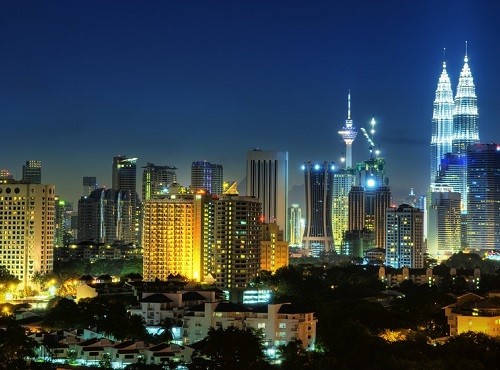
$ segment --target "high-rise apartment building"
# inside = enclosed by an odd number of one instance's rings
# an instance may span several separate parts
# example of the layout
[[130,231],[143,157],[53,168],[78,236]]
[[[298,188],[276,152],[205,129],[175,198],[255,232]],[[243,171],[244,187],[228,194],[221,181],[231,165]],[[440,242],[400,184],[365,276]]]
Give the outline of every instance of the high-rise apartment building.
[[305,221],[302,217],[302,213],[301,209],[298,204],[292,204],[288,211],[288,221],[289,225],[288,230],[289,234],[287,239],[291,247],[302,247],[302,239],[304,231]]
[[423,218],[423,212],[406,204],[403,204],[398,207],[389,208],[386,213],[386,265],[390,267],[397,268],[407,267],[410,268],[423,268],[424,264]]
[[214,243],[213,257],[214,265],[214,276],[217,287],[224,289],[237,290],[247,288],[252,279],[256,277],[260,268],[261,228],[260,216],[262,212],[261,204],[258,199],[236,195],[223,195],[213,201],[214,231],[213,235]]
[[89,196],[81,198],[78,203],[78,216],[77,239],[80,242],[87,242],[111,244],[116,242],[126,244],[135,243],[135,236],[131,225],[133,221],[133,213],[132,204],[129,191],[120,191],[113,189],[107,189],[101,188],[93,191]]
[[479,142],[478,117],[477,97],[475,91],[475,87],[468,61],[468,56],[466,52],[464,59],[464,64],[460,75],[455,98],[455,104],[453,114],[453,129],[452,152],[461,155],[466,155],[468,146]]
[[142,180],[142,200],[145,201],[150,199],[155,196],[164,195],[168,192],[168,188],[172,183],[177,182],[177,177],[176,172],[177,168],[165,165],[166,166],[158,166],[152,163],[148,162],[146,166],[143,167]]
[[191,170],[191,189],[194,191],[198,190],[202,190],[207,192],[211,194],[221,195],[223,192],[223,169],[222,165],[218,164],[214,164],[206,161],[196,161],[192,163]]
[[41,184],[41,177],[42,165],[41,161],[35,160],[28,160],[30,161],[26,161],[26,163],[22,168],[22,182],[27,183],[37,184]]
[[255,149],[247,152],[246,175],[246,195],[257,198],[262,204],[262,218],[264,223],[277,223],[281,229],[287,231],[288,226],[286,221],[288,205],[288,152],[264,151]]
[[446,153],[452,153],[453,123],[453,117],[454,103],[451,82],[446,69],[446,63],[443,61],[443,69],[438,81],[433,108],[433,113],[431,125],[432,131],[431,142],[430,146],[431,152],[430,175],[430,183],[434,182],[441,163],[441,160]]
[[204,222],[206,206],[212,199],[210,195],[192,194],[169,194],[164,196],[160,196],[147,200],[144,204],[144,215],[142,241],[143,251],[143,274],[145,280],[151,281],[156,279],[165,280],[171,274],[175,275],[179,274],[191,280],[202,281],[205,277],[203,262],[204,245],[204,227],[213,228],[209,213],[206,225]]
[[476,144],[468,147],[467,154],[467,184],[469,189],[468,196],[467,233],[467,242],[470,248],[475,249],[489,249],[500,250],[500,144]]
[[427,252],[431,257],[441,261],[448,258],[453,254],[461,250],[461,195],[448,186],[432,185],[427,194],[426,201],[427,243]]
[[262,224],[262,236],[260,252],[260,270],[264,270],[273,273],[280,268],[288,266],[289,257],[289,253],[288,249],[289,243],[284,240],[284,235],[283,230],[280,230],[278,224],[275,223],[271,224]]
[[303,237],[303,245],[305,249],[309,251],[311,255],[317,257],[323,252],[328,252],[332,250],[334,246],[333,242],[332,225],[331,219],[332,215],[332,202],[333,174],[335,170],[334,164],[326,162],[313,164],[309,161],[304,163],[302,167],[305,177],[306,207],[306,224]]
[[55,189],[54,185],[48,185],[29,183],[21,183],[13,181],[0,184],[0,225],[2,225],[0,237],[0,266],[4,266],[10,274],[21,280],[23,290],[31,285],[31,279],[35,273],[48,273],[52,271],[53,265],[54,209]]

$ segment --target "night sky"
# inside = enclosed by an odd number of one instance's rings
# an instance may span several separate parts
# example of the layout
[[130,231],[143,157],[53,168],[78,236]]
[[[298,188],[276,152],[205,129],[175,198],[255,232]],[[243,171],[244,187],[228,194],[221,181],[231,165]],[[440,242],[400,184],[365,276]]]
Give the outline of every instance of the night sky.
[[[379,121],[375,139],[388,163],[390,183],[397,204],[412,187],[422,194],[428,185],[430,128],[434,95],[445,49],[448,71],[455,91],[468,39],[469,59],[478,97],[481,142],[500,142],[499,120],[500,114],[500,21],[500,1],[387,0],[305,1],[182,1],[0,1],[0,123],[1,127],[0,168],[8,169],[19,179],[23,162],[31,158],[43,161],[43,182],[56,184],[59,195],[74,202],[82,193],[82,176],[97,176],[99,184],[110,187],[112,156],[121,154],[139,158],[139,167],[149,162],[177,166],[180,183],[189,186],[191,161],[204,160],[224,165],[225,179],[244,180],[246,151],[254,147],[289,151],[290,202],[303,202],[303,179],[299,164],[305,160],[338,162],[345,146],[337,132],[345,122],[348,89],[352,95],[352,117],[357,127],[367,127],[372,115]],[[354,145],[354,162],[369,157],[367,140],[359,133]]]

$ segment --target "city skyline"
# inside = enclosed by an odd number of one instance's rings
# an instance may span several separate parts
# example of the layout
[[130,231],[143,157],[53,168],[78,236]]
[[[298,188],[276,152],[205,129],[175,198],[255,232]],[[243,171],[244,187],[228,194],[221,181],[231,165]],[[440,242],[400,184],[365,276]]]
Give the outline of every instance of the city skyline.
[[[9,4],[0,4],[3,33],[0,62],[0,118],[6,138],[0,168],[9,170],[19,180],[25,160],[41,160],[43,165],[42,183],[56,184],[57,195],[74,202],[80,197],[82,176],[96,176],[99,186],[111,187],[111,165],[113,157],[120,154],[138,158],[138,167],[150,162],[169,164],[178,168],[179,183],[189,186],[190,164],[195,160],[205,160],[224,165],[225,179],[244,183],[246,151],[255,148],[289,152],[290,203],[304,203],[304,186],[300,164],[306,160],[339,162],[346,147],[337,132],[341,129],[346,117],[345,96],[350,89],[352,97],[352,119],[356,128],[367,127],[372,116],[378,121],[374,140],[386,159],[391,188],[396,204],[413,188],[421,195],[427,188],[432,109],[436,84],[445,60],[453,88],[457,84],[465,53],[465,40],[478,98],[481,142],[500,142],[494,125],[500,109],[496,92],[500,74],[495,65],[500,48],[491,38],[499,29],[494,16],[499,7],[495,2],[425,1],[413,4],[390,1],[378,4],[362,0],[356,4],[320,2],[278,2],[171,2],[167,4],[152,2],[151,6],[125,1],[117,4],[92,2],[68,5],[60,2]],[[360,134],[353,145],[353,164],[369,158],[368,143]]]

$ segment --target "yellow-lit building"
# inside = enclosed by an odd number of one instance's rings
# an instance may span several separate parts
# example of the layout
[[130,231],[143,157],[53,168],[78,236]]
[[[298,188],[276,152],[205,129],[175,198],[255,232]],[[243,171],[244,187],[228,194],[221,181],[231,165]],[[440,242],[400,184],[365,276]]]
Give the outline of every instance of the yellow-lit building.
[[169,194],[164,197],[160,197],[148,200],[144,203],[144,210],[142,244],[144,252],[143,259],[143,274],[145,280],[150,281],[157,279],[164,280],[171,274],[180,274],[189,279],[200,281],[204,278],[203,267],[203,219],[204,203],[211,201],[211,196],[200,194]]
[[468,293],[457,298],[457,302],[453,304],[444,307],[445,312],[450,330],[450,336],[457,335],[470,331],[483,333],[493,336],[500,336],[500,295],[493,293],[489,293],[486,298],[473,293]]
[[260,253],[260,269],[272,272],[273,273],[279,268],[287,266],[289,261],[288,242],[283,240],[283,232],[276,223],[272,223],[268,224],[262,224],[262,237]]
[[22,183],[11,180],[0,184],[0,265],[21,281],[21,290],[32,285],[32,278],[35,273],[45,274],[51,272],[53,267],[54,211],[55,186],[30,183]]

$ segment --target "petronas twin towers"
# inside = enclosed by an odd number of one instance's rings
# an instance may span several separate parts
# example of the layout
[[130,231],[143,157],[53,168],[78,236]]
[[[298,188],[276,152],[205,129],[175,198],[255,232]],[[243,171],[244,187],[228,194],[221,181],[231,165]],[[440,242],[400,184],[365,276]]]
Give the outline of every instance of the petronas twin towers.
[[454,100],[450,79],[448,75],[445,61],[443,64],[443,69],[439,79],[434,102],[432,123],[431,154],[430,177],[431,183],[435,183],[441,166],[441,162],[447,153],[451,153],[459,157],[465,156],[467,151],[467,147],[471,145],[479,142],[477,97],[475,91],[474,82],[468,62],[467,52],[464,59],[464,64],[459,79],[456,94]]

